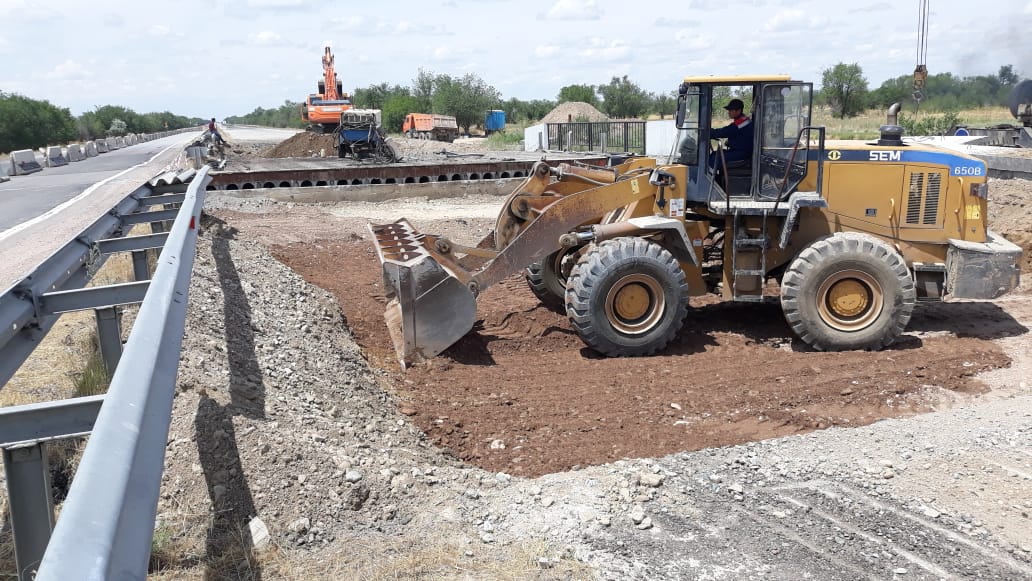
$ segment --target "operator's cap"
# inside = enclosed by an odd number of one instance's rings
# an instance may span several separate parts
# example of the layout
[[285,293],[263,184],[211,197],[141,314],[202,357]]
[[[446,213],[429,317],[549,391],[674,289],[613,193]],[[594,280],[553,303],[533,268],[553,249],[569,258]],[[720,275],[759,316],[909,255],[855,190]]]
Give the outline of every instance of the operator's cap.
[[741,100],[737,99],[733,99],[723,108],[726,110],[730,110],[734,109],[739,110],[744,110],[744,104]]

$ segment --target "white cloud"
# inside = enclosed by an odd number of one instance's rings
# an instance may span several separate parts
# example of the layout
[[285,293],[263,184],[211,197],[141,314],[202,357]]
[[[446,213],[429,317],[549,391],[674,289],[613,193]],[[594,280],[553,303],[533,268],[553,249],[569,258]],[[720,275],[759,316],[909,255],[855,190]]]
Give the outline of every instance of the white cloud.
[[561,50],[560,47],[553,45],[539,45],[535,47],[534,52],[535,56],[542,58],[546,58],[554,56],[560,53]]
[[1025,6],[1024,13],[1027,14],[1032,14],[1032,2],[1030,2]]
[[275,32],[269,31],[263,31],[253,34],[249,38],[249,44],[257,46],[271,46],[269,47],[282,46],[285,44],[281,36]]
[[282,8],[300,8],[304,6],[304,0],[247,0],[246,5],[249,8],[271,8],[275,9]]
[[601,18],[601,10],[596,4],[595,0],[558,0],[545,16],[550,20],[597,20]]
[[608,40],[597,37],[589,39],[586,46],[577,52],[578,54],[586,59],[596,60],[610,62],[624,59],[630,55],[631,49],[626,42],[619,40]]
[[94,74],[80,63],[69,59],[57,65],[51,70],[44,74],[45,78],[53,80],[64,81],[83,80],[92,78]]
[[155,37],[164,37],[169,35],[171,31],[167,26],[161,25],[152,25],[148,30],[148,35]]

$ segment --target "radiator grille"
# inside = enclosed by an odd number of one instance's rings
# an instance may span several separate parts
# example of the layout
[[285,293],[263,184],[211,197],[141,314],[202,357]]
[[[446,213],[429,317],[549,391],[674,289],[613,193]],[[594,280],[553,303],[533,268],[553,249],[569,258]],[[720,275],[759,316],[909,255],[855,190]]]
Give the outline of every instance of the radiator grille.
[[916,225],[933,225],[937,224],[942,182],[942,175],[938,173],[927,173],[915,172],[910,175],[907,202],[905,223]]
[[923,218],[923,224],[928,225],[933,225],[937,222],[941,184],[941,174],[936,173],[928,174],[925,196]]
[[910,174],[909,192],[908,197],[906,219],[906,224],[915,224],[919,223],[922,197],[924,186],[924,173],[914,173]]

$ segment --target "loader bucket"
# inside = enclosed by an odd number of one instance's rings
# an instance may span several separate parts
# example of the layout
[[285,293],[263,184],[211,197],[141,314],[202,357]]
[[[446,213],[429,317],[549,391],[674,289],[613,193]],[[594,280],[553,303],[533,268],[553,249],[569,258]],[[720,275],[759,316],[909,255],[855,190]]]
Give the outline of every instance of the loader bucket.
[[368,226],[374,238],[383,270],[384,291],[388,302],[385,313],[385,319],[402,368],[435,356],[456,342],[472,328],[476,317],[475,296],[452,270],[447,267],[448,262],[433,248],[426,247],[424,236],[402,219],[394,223]]

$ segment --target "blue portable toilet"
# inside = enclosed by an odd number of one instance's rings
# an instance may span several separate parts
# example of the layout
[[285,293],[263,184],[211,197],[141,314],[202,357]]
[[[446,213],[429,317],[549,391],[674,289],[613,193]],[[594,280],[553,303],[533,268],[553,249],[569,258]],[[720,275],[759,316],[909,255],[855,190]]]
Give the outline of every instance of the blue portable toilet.
[[506,122],[506,115],[504,110],[491,110],[487,112],[485,120],[485,133],[489,135],[494,132],[504,130]]

